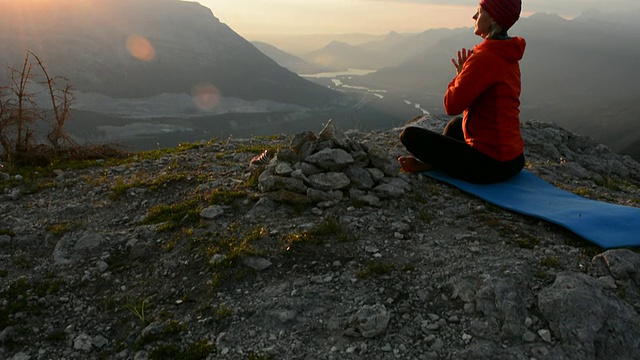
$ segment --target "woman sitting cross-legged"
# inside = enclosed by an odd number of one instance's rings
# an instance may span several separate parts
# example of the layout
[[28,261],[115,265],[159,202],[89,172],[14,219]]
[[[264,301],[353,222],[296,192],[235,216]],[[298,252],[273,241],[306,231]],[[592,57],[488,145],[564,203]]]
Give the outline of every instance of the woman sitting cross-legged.
[[474,33],[485,39],[471,50],[462,49],[452,61],[458,73],[448,86],[444,99],[444,108],[448,115],[464,114],[452,119],[441,134],[416,126],[407,126],[400,136],[400,141],[413,156],[403,156],[398,159],[404,172],[419,172],[438,169],[453,177],[476,183],[492,183],[506,180],[520,172],[524,166],[524,143],[520,129],[519,112],[521,85],[519,62],[523,56],[526,44],[522,37],[509,37],[506,32],[519,18],[521,10],[521,0],[481,0],[474,16],[475,24]]

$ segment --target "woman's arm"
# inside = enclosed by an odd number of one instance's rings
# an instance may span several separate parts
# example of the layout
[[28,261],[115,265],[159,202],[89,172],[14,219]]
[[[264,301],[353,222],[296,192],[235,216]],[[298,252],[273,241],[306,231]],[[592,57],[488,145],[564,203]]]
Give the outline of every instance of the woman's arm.
[[444,106],[445,110],[448,115],[458,115],[465,111],[473,102],[473,101],[496,81],[493,74],[493,69],[495,62],[490,53],[486,52],[481,52],[475,53],[462,50],[459,53],[458,61],[452,60],[459,72],[455,78],[449,83],[444,99]]

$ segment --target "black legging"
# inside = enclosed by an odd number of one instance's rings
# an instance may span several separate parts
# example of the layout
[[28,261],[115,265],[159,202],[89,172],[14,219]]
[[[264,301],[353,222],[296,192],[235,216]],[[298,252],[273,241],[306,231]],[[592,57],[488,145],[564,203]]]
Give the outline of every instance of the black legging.
[[512,160],[501,162],[481,153],[465,143],[462,127],[462,118],[456,117],[448,123],[442,135],[423,128],[411,126],[404,129],[400,136],[400,140],[410,153],[421,161],[434,166],[452,177],[475,183],[493,183],[507,180],[521,171],[525,162],[524,153]]

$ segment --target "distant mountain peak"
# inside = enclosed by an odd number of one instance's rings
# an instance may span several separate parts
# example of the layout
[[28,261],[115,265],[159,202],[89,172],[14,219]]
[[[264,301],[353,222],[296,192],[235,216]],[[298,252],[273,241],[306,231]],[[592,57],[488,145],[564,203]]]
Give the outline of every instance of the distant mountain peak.
[[552,13],[539,12],[532,15],[528,17],[530,19],[540,21],[551,21],[558,22],[569,21],[564,18],[556,14]]

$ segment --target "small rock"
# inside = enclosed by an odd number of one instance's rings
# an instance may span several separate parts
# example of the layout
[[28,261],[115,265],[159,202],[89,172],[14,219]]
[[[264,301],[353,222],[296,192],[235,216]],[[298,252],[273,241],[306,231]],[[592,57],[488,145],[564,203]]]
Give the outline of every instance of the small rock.
[[536,338],[536,336],[533,332],[529,331],[528,331],[522,336],[522,340],[529,343],[535,342]]
[[83,351],[88,352],[92,349],[92,340],[89,336],[89,335],[83,333],[78,336],[74,339],[73,346],[75,350]]
[[257,257],[248,257],[243,260],[244,265],[257,271],[261,271],[265,270],[271,266],[273,264],[268,260],[263,258]]
[[201,211],[200,216],[201,217],[205,219],[211,220],[216,218],[224,214],[225,210],[222,206],[213,206],[205,208]]
[[108,340],[104,337],[102,335],[98,335],[92,339],[92,345],[98,349],[101,349],[108,345]]
[[550,344],[552,340],[550,331],[546,329],[542,329],[538,331],[539,336],[546,342]]

